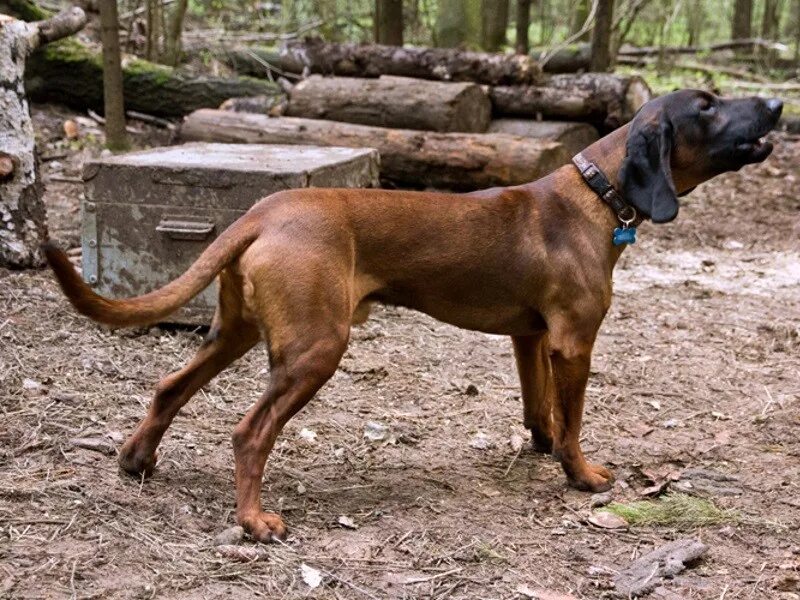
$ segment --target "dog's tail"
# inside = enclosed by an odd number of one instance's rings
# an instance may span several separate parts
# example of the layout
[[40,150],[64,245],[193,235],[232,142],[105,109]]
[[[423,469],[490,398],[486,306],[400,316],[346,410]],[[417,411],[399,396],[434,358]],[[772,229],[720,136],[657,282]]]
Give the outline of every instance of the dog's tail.
[[96,293],[86,284],[70,262],[66,254],[51,242],[43,243],[42,250],[64,293],[77,311],[100,323],[116,327],[124,327],[146,325],[159,321],[181,307],[207,287],[219,272],[239,256],[258,236],[260,229],[258,220],[254,214],[248,212],[218,237],[182,275],[159,289],[141,296],[118,300],[106,298]]

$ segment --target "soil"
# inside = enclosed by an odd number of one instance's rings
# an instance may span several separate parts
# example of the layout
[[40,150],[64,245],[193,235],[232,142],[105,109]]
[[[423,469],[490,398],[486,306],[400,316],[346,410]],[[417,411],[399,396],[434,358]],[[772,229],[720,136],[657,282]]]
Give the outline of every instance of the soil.
[[[688,469],[730,476],[723,487],[698,486],[694,491],[737,516],[727,523],[606,529],[589,523],[591,495],[569,489],[558,463],[518,445],[524,437],[518,386],[509,339],[456,329],[410,311],[384,307],[358,328],[337,374],[310,405],[289,423],[270,458],[262,495],[267,508],[281,513],[292,531],[287,543],[262,546],[243,539],[255,560],[244,562],[214,547],[214,537],[234,524],[231,430],[267,383],[268,363],[264,348],[255,350],[209,385],[185,408],[164,439],[155,476],[144,482],[119,474],[114,452],[143,415],[156,381],[185,363],[200,344],[202,331],[170,328],[108,331],[73,313],[46,271],[0,272],[0,597],[21,598],[560,598],[599,598],[612,596],[614,574],[654,548],[679,538],[698,538],[709,547],[703,558],[652,591],[652,598],[800,598],[800,244],[800,140],[783,134],[770,161],[707,183],[686,198],[676,224],[640,227],[640,241],[625,252],[615,274],[615,300],[597,342],[588,394],[583,444],[588,456],[616,470],[615,500],[626,502],[668,487]],[[45,164],[52,235],[66,247],[77,246],[80,185],[62,179],[78,176],[82,159],[99,151],[97,143],[63,144],[60,124],[69,114],[41,106],[35,116],[45,154],[66,154]],[[167,143],[168,133],[143,128],[136,145]],[[385,425],[384,440],[371,441],[363,435],[369,422]],[[321,572],[322,584],[309,588],[308,566]]]

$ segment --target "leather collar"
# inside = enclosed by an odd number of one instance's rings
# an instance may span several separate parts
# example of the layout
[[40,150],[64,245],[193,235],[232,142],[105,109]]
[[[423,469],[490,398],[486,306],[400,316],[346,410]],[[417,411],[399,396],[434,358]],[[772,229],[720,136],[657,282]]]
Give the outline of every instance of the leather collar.
[[572,161],[589,187],[614,211],[620,223],[627,227],[637,227],[644,219],[633,206],[627,203],[617,191],[600,168],[594,163],[585,158],[581,152],[572,157]]

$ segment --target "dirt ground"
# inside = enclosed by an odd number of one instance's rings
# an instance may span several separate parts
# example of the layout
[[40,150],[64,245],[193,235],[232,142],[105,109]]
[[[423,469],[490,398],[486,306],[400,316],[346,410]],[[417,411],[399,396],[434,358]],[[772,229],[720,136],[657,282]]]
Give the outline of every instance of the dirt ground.
[[[144,483],[119,474],[114,451],[143,415],[156,381],[187,361],[202,340],[199,331],[153,328],[146,331],[108,331],[75,315],[46,272],[0,272],[0,597],[19,598],[496,598],[599,598],[611,596],[614,575],[644,553],[671,540],[692,536],[709,546],[702,559],[652,592],[651,598],[800,599],[800,217],[800,139],[778,135],[778,149],[768,163],[718,178],[686,198],[677,223],[640,228],[640,242],[625,252],[615,274],[615,300],[596,347],[585,415],[584,450],[616,471],[615,501],[627,502],[680,485],[694,468],[725,485],[682,487],[730,511],[725,522],[644,525],[610,530],[591,525],[590,495],[569,489],[557,463],[518,445],[525,433],[510,343],[506,338],[458,330],[404,309],[382,308],[357,329],[339,371],[308,407],[288,424],[269,461],[263,493],[266,508],[281,512],[292,532],[284,545],[259,546],[246,539],[239,546],[254,549],[252,563],[219,554],[213,538],[234,523],[231,429],[266,385],[269,365],[261,347],[216,379],[188,405],[164,439],[155,476]],[[76,245],[80,185],[68,180],[96,147],[68,149],[58,165],[46,162],[52,234],[67,247]],[[51,153],[58,151],[60,114],[37,110],[37,122]],[[385,425],[384,439],[372,442],[363,435],[369,421]],[[304,581],[302,565],[319,571],[323,583],[313,589]],[[76,446],[75,437],[101,440],[100,452]],[[155,132],[150,143],[165,143],[164,134]]]

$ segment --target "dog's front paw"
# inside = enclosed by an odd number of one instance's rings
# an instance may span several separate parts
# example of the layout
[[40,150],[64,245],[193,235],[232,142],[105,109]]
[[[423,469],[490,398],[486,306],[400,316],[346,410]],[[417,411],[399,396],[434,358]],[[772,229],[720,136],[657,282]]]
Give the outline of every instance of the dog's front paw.
[[276,540],[285,540],[287,533],[287,529],[281,518],[277,515],[273,513],[263,512],[260,512],[239,518],[239,524],[255,539],[260,542],[265,543],[271,542]]
[[614,479],[614,473],[601,465],[587,464],[585,471],[571,475],[568,479],[570,486],[582,491],[589,491],[595,493],[603,492],[611,489]]
[[155,453],[145,454],[138,452],[136,446],[130,447],[126,444],[121,449],[118,459],[118,463],[121,469],[130,475],[138,478],[142,476],[149,477],[153,474],[157,461],[157,457]]

